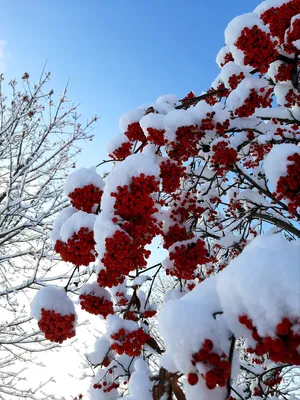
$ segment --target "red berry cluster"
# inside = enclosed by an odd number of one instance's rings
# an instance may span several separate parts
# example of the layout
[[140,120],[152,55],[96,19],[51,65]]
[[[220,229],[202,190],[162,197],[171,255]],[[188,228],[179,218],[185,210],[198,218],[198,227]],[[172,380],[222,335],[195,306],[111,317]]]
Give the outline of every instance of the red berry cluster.
[[142,348],[151,337],[141,328],[130,332],[122,328],[116,333],[111,335],[111,339],[118,341],[111,344],[111,349],[116,351],[120,355],[124,353],[127,355],[132,357],[140,355]]
[[267,386],[270,387],[275,386],[280,384],[282,380],[282,377],[280,375],[280,369],[277,369],[272,371],[271,376],[268,376],[266,380],[265,379],[263,383]]
[[97,277],[97,281],[100,287],[107,287],[111,288],[118,285],[123,283],[125,279],[125,276],[119,271],[114,271],[103,269],[101,269]]
[[169,160],[165,161],[163,161],[160,166],[160,177],[162,180],[162,188],[163,192],[170,194],[174,192],[179,188],[180,184],[180,179],[186,177],[185,171],[186,167],[176,163]]
[[131,184],[117,187],[117,192],[110,194],[115,198],[114,209],[114,216],[112,222],[120,226],[122,230],[117,230],[113,236],[105,239],[105,254],[101,261],[105,267],[106,271],[100,271],[98,278],[98,282],[102,287],[104,278],[108,278],[107,272],[109,273],[110,285],[116,285],[118,280],[122,280],[123,275],[127,275],[133,270],[144,267],[148,264],[146,260],[150,255],[150,251],[145,249],[145,245],[150,244],[153,238],[161,232],[162,223],[158,221],[154,214],[158,212],[152,194],[159,191],[158,182],[154,176],[147,176],[141,174],[137,177],[132,177]]
[[287,167],[287,176],[281,176],[277,183],[276,194],[279,200],[284,198],[290,201],[288,205],[290,212],[295,212],[298,206],[300,208],[300,153],[295,153],[287,158],[291,162]]
[[238,155],[236,150],[230,147],[229,148],[229,143],[225,141],[221,141],[216,144],[212,147],[213,154],[210,161],[216,171],[221,175],[231,167],[233,167],[237,160]]
[[204,208],[200,206],[195,194],[191,192],[184,192],[181,197],[175,197],[172,206],[170,218],[176,223],[182,224],[192,217],[196,218],[200,218],[200,217],[204,211]]
[[221,82],[217,87],[217,90],[220,91],[216,94],[215,95],[216,89],[216,88],[213,88],[213,87],[207,91],[208,96],[205,98],[205,102],[210,105],[213,106],[218,102],[224,97],[228,97],[229,93],[230,95],[230,90],[225,88],[225,86],[223,82]]
[[[192,363],[194,367],[198,363],[202,363],[206,365],[209,369],[204,376],[202,375],[206,382],[206,385],[208,389],[212,390],[216,388],[216,386],[224,387],[226,383],[230,376],[231,367],[227,357],[224,353],[220,356],[217,352],[212,352],[214,346],[212,341],[210,339],[206,339],[202,345],[202,348],[198,352],[193,354]],[[197,374],[192,373],[188,375],[188,382],[192,385],[197,383],[199,379],[196,379]]]
[[300,106],[300,93],[292,88],[290,89],[289,89],[285,96],[286,103],[283,105],[288,108],[292,107],[296,105]]
[[228,63],[229,62],[234,61],[234,59],[231,53],[232,52],[228,52],[228,54],[227,52],[223,58],[223,62],[220,64],[221,66],[222,67]]
[[102,286],[102,281],[109,277],[106,271],[109,273],[110,285],[116,285],[118,280],[122,280],[123,276],[136,269],[145,267],[147,263],[146,259],[150,256],[150,251],[145,249],[145,245],[150,244],[153,238],[161,232],[161,224],[154,215],[158,210],[155,205],[155,201],[151,195],[158,191],[158,182],[154,176],[146,176],[140,173],[140,176],[132,178],[130,185],[118,186],[116,193],[111,193],[111,197],[115,197],[114,212],[115,217],[111,221],[121,227],[123,231],[117,230],[113,236],[105,239],[105,254],[101,261],[107,270],[103,272],[101,270],[98,277],[98,283]]
[[192,232],[188,233],[185,227],[180,225],[176,223],[176,224],[171,226],[167,232],[167,233],[163,235],[164,241],[164,245],[162,246],[166,249],[167,249],[172,245],[177,242],[183,241],[194,238],[194,234]]
[[105,381],[100,384],[94,384],[94,389],[103,389],[104,394],[105,393],[108,393],[114,389],[117,389],[119,386],[119,384],[114,382],[113,383],[109,383]]
[[[187,286],[186,286],[189,291],[191,291],[196,287],[196,283],[194,282],[190,283],[188,283]],[[199,279],[199,283],[203,282],[201,281],[203,280]]]
[[254,113],[256,108],[266,108],[271,106],[272,102],[271,94],[273,93],[273,89],[271,88],[261,88],[258,93],[257,90],[253,88],[252,88],[248,96],[244,101],[244,104],[236,109],[235,112],[236,115],[241,118],[250,116]]
[[247,131],[247,138],[250,143],[253,139],[255,139],[255,135],[253,131]]
[[[194,238],[194,234],[192,232],[188,232],[184,224],[189,219],[194,218],[196,219],[200,217],[204,210],[205,209],[198,205],[197,197],[192,192],[186,192],[181,196],[175,196],[172,205],[170,217],[174,224],[169,227],[167,232],[163,234],[164,242],[164,248],[168,249],[172,245],[177,242],[182,242]],[[172,260],[174,256],[174,268],[165,272],[165,273],[186,279],[195,278],[194,271],[196,267],[195,264],[197,257],[196,253],[199,251],[201,246],[199,242],[194,250],[192,250],[193,245],[191,247],[184,245],[178,250],[173,251]],[[182,265],[184,264],[181,258],[185,257],[186,253],[190,253],[190,257],[196,257],[190,266],[186,262],[184,266],[184,270],[180,271]],[[176,259],[180,263],[176,265]]]
[[121,144],[121,146],[114,150],[112,154],[111,154],[108,156],[114,160],[122,160],[126,158],[131,155],[131,152],[133,144],[130,142],[125,142]]
[[[298,126],[292,125],[288,127],[279,127],[277,128],[275,133],[274,134],[281,137],[282,138],[291,138],[289,137],[294,136],[298,133],[296,133],[298,130]],[[284,123],[280,122],[281,125]]]
[[239,73],[241,74],[233,74],[228,80],[229,87],[233,90],[236,89],[239,84],[245,77],[244,73],[242,72]]
[[157,311],[155,310],[148,309],[150,310],[145,310],[143,313],[143,317],[146,318],[150,318],[154,317],[157,313]]
[[118,306],[124,306],[128,304],[128,299],[126,297],[124,292],[119,292],[118,290],[115,295],[117,299],[116,304]]
[[82,227],[78,232],[73,234],[73,235],[66,243],[60,240],[57,240],[54,247],[54,250],[61,255],[62,260],[66,262],[70,262],[77,266],[81,266],[82,265],[87,266],[96,259],[97,255],[95,248],[94,232],[86,228]]
[[182,106],[184,106],[181,108],[185,109],[189,108],[190,105],[194,103],[191,100],[195,98],[195,96],[194,92],[190,91],[182,100],[179,100],[182,102]]
[[292,72],[293,66],[292,64],[282,63],[281,63],[275,76],[275,78],[274,76],[276,82],[281,82],[290,81],[292,76]]
[[182,279],[191,280],[195,279],[195,270],[199,264],[204,264],[209,262],[209,255],[207,251],[206,246],[204,241],[200,239],[199,240],[175,246],[174,250],[170,251],[169,256],[170,260],[173,261],[174,266],[171,270],[167,270],[166,273],[172,276],[175,276]]
[[214,112],[210,112],[206,113],[206,118],[201,119],[200,125],[200,129],[204,132],[211,131],[215,130],[213,129],[215,128],[213,119],[216,113]]
[[203,137],[203,133],[198,129],[197,125],[191,125],[187,126],[182,126],[177,128],[176,133],[176,137],[175,141],[170,143],[170,147],[168,150],[168,154],[170,158],[179,161],[187,161],[189,157],[196,156],[198,153],[198,148],[199,140]]
[[287,53],[291,53],[292,54],[296,52],[297,54],[298,50],[292,42],[299,40],[300,36],[300,18],[298,17],[296,18],[295,18],[291,26],[287,31],[285,37],[286,43],[284,47],[284,49]]
[[132,141],[138,141],[136,140],[143,142],[147,139],[146,138],[141,127],[139,122],[135,122],[128,125],[127,130],[125,133],[125,134],[131,142]]
[[244,53],[244,64],[249,65],[255,68],[258,68],[260,72],[266,72],[269,64],[275,60],[278,55],[278,51],[276,49],[278,42],[271,40],[271,35],[263,31],[256,25],[251,28],[245,27],[242,31],[240,36],[234,45]]
[[71,200],[72,206],[79,210],[89,213],[91,213],[94,206],[99,205],[102,197],[103,191],[96,187],[92,183],[81,188],[77,188],[71,193],[67,195]]
[[[150,244],[153,237],[160,233],[159,223],[157,225],[157,220],[153,215],[159,210],[155,206],[155,202],[151,196],[151,194],[159,191],[157,179],[153,176],[146,176],[142,174],[138,177],[133,177],[130,185],[118,186],[116,193],[111,193],[111,196],[116,198],[114,206],[115,211],[114,212],[115,217],[113,220],[114,223],[118,223],[130,236],[134,238],[136,242],[142,245]],[[119,216],[125,222],[120,222]]]
[[226,121],[221,122],[217,122],[215,125],[216,133],[219,135],[224,135],[225,138],[225,133],[228,129],[230,125],[230,123],[229,119],[224,120]]
[[75,336],[75,330],[74,326],[75,320],[75,314],[66,315],[62,315],[53,310],[45,310],[43,307],[41,310],[41,318],[38,323],[39,328],[44,334],[46,339],[50,340],[52,342],[56,342],[61,344],[65,339],[71,338]]
[[112,237],[105,239],[105,245],[106,251],[102,260],[101,261],[106,268],[108,272],[112,275],[111,280],[113,277],[114,272],[119,280],[122,275],[127,275],[133,270],[144,267],[147,265],[146,259],[150,256],[150,251],[145,249],[139,244],[135,241],[126,233],[118,230],[114,234]]
[[256,167],[260,165],[260,163],[270,151],[273,146],[273,145],[269,143],[265,144],[261,144],[257,142],[252,142],[250,146],[249,155],[250,157],[246,159],[243,163],[246,168],[252,168]]
[[113,305],[113,303],[103,297],[99,297],[95,295],[91,294],[82,294],[79,296],[81,308],[92,314],[96,315],[100,315],[104,317],[105,318],[110,314],[114,314]]
[[156,145],[160,146],[164,146],[167,142],[167,141],[164,136],[165,130],[163,129],[155,129],[150,127],[146,129],[148,133],[147,136],[148,141],[155,144]]
[[[111,379],[106,379],[107,375],[106,373],[105,375],[99,382],[94,384],[93,387],[95,389],[102,389],[102,390],[104,393],[108,393],[115,389],[119,388],[119,384],[114,382],[111,382]],[[113,374],[113,370],[111,369],[108,370],[109,377]]]
[[215,112],[209,112],[206,114],[206,118],[203,118],[200,123],[200,130],[203,131],[204,136],[207,131],[211,131],[216,130],[217,135],[224,135],[224,134],[228,129],[230,125],[230,123],[229,119],[227,119],[223,121],[219,121],[215,122],[214,118],[216,114]]
[[278,38],[281,44],[285,39],[285,31],[289,28],[292,17],[300,13],[300,7],[299,0],[292,0],[283,4],[279,7],[272,7],[264,12],[260,17],[263,21],[265,25],[268,25],[270,31],[273,36]]
[[195,98],[195,96],[194,92],[190,91],[182,100],[183,103],[188,100]]
[[211,88],[205,92],[209,95],[205,98],[205,102],[211,106],[214,106],[219,100],[220,102],[221,97],[219,97],[214,94],[212,94],[216,92],[216,90],[215,88]]
[[[300,342],[300,335],[292,331],[293,323],[287,318],[283,318],[276,328],[275,336],[273,337],[267,336],[262,338],[258,333],[256,328],[253,324],[251,319],[249,319],[247,315],[240,315],[238,321],[252,331],[252,337],[257,343],[255,349],[249,348],[247,350],[250,354],[254,353],[259,356],[267,354],[273,362],[288,363],[296,365],[300,365],[300,354],[299,350]],[[299,323],[299,321],[295,321],[295,323]]]
[[254,387],[252,391],[253,396],[258,397],[263,397],[263,391],[260,387],[256,386],[258,387]]
[[225,217],[228,217],[233,216],[234,218],[238,218],[238,215],[239,211],[243,209],[243,208],[240,202],[235,200],[236,199],[231,199],[225,211]]
[[124,314],[123,318],[126,320],[137,321],[138,321],[139,317],[138,319],[138,313],[134,311],[126,311]]

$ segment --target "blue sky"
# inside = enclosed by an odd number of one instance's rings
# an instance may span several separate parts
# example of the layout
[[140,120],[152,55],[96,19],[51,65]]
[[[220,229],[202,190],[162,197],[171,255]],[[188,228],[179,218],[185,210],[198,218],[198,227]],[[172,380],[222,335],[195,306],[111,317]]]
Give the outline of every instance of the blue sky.
[[218,73],[218,68],[214,61],[217,53],[224,43],[224,30],[231,19],[237,15],[252,11],[260,1],[254,0],[174,0],[72,0],[3,0],[0,7],[1,15],[0,38],[6,40],[6,77],[20,77],[26,70],[33,78],[38,76],[46,60],[52,75],[52,86],[57,93],[61,90],[69,77],[71,78],[69,95],[76,102],[81,102],[80,110],[82,115],[86,117],[97,114],[101,117],[94,132],[96,139],[84,148],[78,164],[89,166],[97,163],[105,157],[106,144],[115,134],[119,133],[118,120],[122,113],[139,105],[154,101],[160,95],[174,93],[181,97],[191,90],[199,93],[207,89]]

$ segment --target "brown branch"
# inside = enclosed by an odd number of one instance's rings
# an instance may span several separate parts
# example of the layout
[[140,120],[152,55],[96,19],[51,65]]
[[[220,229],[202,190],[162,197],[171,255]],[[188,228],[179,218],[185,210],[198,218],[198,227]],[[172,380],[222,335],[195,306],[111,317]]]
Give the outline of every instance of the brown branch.
[[[179,100],[184,103],[180,105],[175,107],[175,109],[181,109],[191,105],[193,105],[199,102],[200,101],[205,99],[211,96],[213,96],[221,94],[229,90],[226,88],[221,88],[223,89],[219,89],[209,92],[205,93],[199,96],[194,97],[189,99],[183,100],[185,99]],[[221,97],[223,96],[218,96]]]
[[239,174],[242,174],[246,180],[247,180],[255,187],[260,191],[270,198],[275,202],[280,205],[283,209],[287,211],[288,209],[287,205],[282,202],[275,197],[271,192],[266,189],[263,188],[248,175],[243,171],[236,165],[235,164],[235,168],[232,169],[232,172],[235,172]]
[[255,212],[256,213],[251,213],[251,217],[264,220],[265,221],[269,222],[297,236],[298,237],[300,237],[300,230],[297,229],[297,228],[290,224],[275,217],[268,215]]

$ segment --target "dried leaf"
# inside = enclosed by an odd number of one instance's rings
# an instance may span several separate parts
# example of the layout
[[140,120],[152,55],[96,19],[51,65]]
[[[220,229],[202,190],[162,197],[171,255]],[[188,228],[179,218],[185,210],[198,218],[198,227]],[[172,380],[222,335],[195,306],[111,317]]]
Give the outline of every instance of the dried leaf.
[[147,340],[146,344],[147,344],[152,348],[158,352],[156,353],[162,354],[163,352],[160,348],[158,344],[154,338],[153,337],[149,337],[151,338]]
[[177,400],[186,400],[185,394],[184,394],[182,390],[178,384],[178,381],[179,377],[175,375],[172,378],[171,383],[171,387],[172,385],[173,392]]

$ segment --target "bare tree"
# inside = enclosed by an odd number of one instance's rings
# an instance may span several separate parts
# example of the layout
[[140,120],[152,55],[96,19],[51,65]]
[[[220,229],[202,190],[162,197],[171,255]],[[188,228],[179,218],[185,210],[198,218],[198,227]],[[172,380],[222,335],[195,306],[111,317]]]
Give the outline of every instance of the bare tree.
[[[59,258],[53,255],[49,235],[52,225],[53,217],[66,205],[62,197],[64,179],[70,168],[75,167],[74,161],[76,156],[80,151],[80,143],[84,140],[92,140],[91,130],[97,116],[81,125],[76,106],[67,99],[67,86],[55,101],[54,91],[48,88],[50,73],[43,72],[36,84],[31,84],[28,73],[24,74],[20,83],[12,79],[7,86],[2,74],[0,78],[0,309],[0,399],[23,398],[34,398],[42,386],[25,390],[22,381],[23,362],[37,362],[35,355],[41,351],[47,351],[53,348],[53,344],[45,344],[45,339],[31,324],[31,318],[28,314],[30,301],[37,288],[54,281],[69,280],[69,268],[59,264]],[[56,275],[57,265],[59,269]]]

